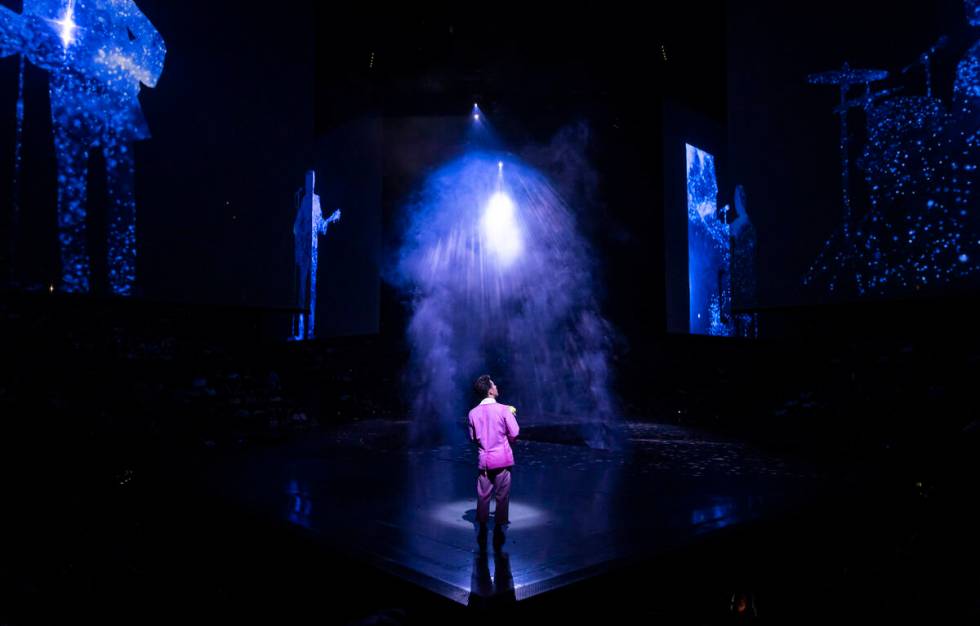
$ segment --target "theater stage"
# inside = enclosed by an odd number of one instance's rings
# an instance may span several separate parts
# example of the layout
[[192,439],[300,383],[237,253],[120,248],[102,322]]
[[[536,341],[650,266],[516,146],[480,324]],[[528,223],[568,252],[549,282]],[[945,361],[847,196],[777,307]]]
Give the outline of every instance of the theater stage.
[[812,501],[820,484],[814,469],[764,454],[743,443],[673,426],[631,422],[621,425],[627,444],[621,451],[596,450],[562,442],[561,428],[525,428],[524,437],[516,443],[510,526],[502,549],[481,552],[476,541],[474,449],[466,445],[406,450],[407,422],[368,421],[317,434],[299,441],[268,448],[250,448],[224,455],[200,477],[200,487],[267,522],[306,535],[326,550],[366,562],[461,604],[524,599],[692,545],[717,532],[793,510]]

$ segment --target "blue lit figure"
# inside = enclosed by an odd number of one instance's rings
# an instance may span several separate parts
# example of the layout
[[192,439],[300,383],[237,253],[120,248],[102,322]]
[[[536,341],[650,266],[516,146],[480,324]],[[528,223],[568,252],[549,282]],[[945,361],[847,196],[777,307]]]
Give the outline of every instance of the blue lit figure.
[[341,216],[341,210],[335,210],[328,218],[324,219],[321,211],[320,198],[315,192],[315,172],[308,171],[293,227],[297,297],[297,305],[305,311],[294,316],[292,336],[293,340],[311,339],[315,337],[315,323],[318,263],[318,238],[327,235],[329,224],[338,221]]
[[106,163],[108,206],[108,236],[107,255],[109,288],[115,295],[132,295],[135,281],[136,244],[133,142],[151,137],[138,100],[141,84],[154,88],[162,72],[166,53],[165,41],[132,0],[25,0],[23,15],[0,9],[0,53],[20,53],[37,66],[48,70],[55,151],[58,165],[58,231],[62,265],[62,290],[69,292],[89,291],[90,265],[85,233],[88,161],[92,149],[102,149]]

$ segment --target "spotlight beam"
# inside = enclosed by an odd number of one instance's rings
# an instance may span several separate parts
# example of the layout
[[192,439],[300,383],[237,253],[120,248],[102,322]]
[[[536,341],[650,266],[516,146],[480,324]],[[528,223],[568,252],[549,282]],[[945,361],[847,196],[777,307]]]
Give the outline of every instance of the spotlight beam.
[[516,219],[514,202],[505,192],[497,191],[489,200],[484,211],[482,221],[482,229],[485,240],[501,265],[508,266],[519,256],[522,251],[521,233]]

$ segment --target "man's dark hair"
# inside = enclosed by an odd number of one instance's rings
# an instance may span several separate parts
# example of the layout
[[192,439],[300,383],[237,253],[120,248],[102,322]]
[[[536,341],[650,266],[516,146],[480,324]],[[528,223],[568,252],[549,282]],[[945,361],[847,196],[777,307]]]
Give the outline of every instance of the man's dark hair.
[[492,385],[491,377],[488,375],[480,375],[474,384],[474,388],[477,394],[482,398],[486,398]]

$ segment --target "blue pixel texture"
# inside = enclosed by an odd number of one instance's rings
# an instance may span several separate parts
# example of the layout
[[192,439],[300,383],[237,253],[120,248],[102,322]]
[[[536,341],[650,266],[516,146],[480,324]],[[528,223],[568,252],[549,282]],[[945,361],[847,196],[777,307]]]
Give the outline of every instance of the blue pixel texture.
[[[933,95],[927,56],[922,57],[926,67],[926,82],[919,96],[906,86],[883,84],[877,93],[863,87],[873,97],[865,100],[866,140],[857,164],[866,187],[867,206],[855,208],[853,224],[844,224],[830,237],[805,276],[803,284],[844,295],[898,296],[955,285],[971,285],[980,275],[980,212],[977,205],[977,169],[980,162],[980,41],[975,42],[958,61],[951,98],[948,103]],[[974,27],[980,26],[980,3],[976,0],[965,1],[966,20]]]
[[967,20],[970,25],[976,27],[980,26],[980,0],[964,0],[964,6]]
[[732,251],[730,227],[717,207],[718,189],[713,155],[691,145],[687,145],[688,251],[688,268],[690,304],[689,333],[719,336],[732,336],[734,332],[732,313]]
[[107,240],[108,286],[114,294],[126,296],[133,293],[136,277],[136,218],[134,142],[151,136],[138,100],[141,85],[155,87],[163,71],[166,49],[164,40],[132,0],[25,0],[22,15],[0,7],[0,55],[21,54],[30,62],[48,71],[58,186],[58,232],[62,269],[61,290],[68,292],[88,292],[90,288],[90,257],[86,244],[87,163],[91,150],[101,150],[105,157],[108,201]]

